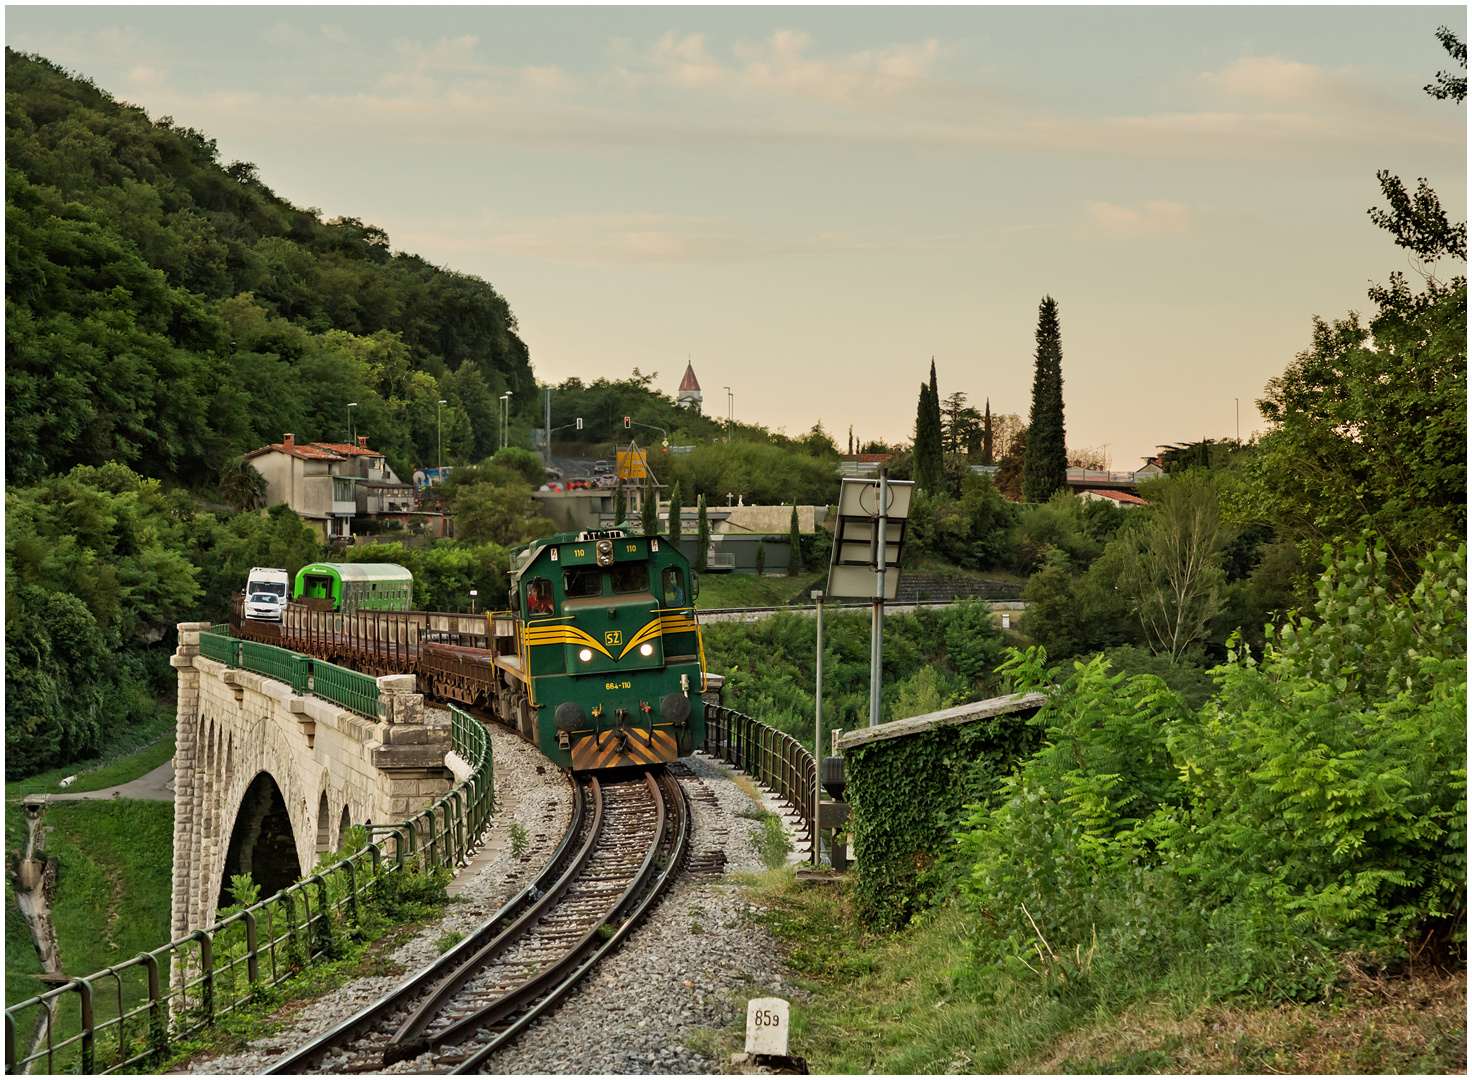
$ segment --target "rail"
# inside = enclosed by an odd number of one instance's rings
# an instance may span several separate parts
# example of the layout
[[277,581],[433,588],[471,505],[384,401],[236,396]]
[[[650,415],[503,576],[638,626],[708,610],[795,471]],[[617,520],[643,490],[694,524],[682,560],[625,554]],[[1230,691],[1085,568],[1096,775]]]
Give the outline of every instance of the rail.
[[[319,959],[335,957],[361,918],[361,908],[382,894],[393,876],[464,865],[493,810],[492,754],[489,736],[480,722],[451,706],[452,750],[472,766],[472,774],[422,812],[394,825],[369,827],[359,851],[335,860],[325,859],[298,883],[173,942],[5,1009],[5,1073],[27,1072],[39,1063],[44,1072],[108,1073],[157,1069],[173,1044],[191,1038]],[[16,1042],[23,1031],[28,1042],[23,1054]]]
[[811,845],[816,842],[813,802],[816,780],[815,757],[793,737],[761,723],[753,718],[721,706],[707,705],[705,711],[705,740],[700,750],[741,769],[790,805],[800,819],[801,830]]

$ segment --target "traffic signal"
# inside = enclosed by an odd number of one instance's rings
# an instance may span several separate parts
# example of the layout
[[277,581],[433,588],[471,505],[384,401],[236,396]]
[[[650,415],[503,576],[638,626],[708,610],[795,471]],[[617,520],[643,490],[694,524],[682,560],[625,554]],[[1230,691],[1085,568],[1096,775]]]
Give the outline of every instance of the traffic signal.
[[625,416],[623,422],[625,429],[631,429],[631,417]]

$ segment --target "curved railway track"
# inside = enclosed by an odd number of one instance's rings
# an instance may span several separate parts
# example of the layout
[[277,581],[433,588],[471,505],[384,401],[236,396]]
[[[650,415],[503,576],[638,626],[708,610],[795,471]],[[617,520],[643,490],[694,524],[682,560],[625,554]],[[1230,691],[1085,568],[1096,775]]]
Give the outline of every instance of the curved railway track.
[[619,946],[676,876],[690,846],[691,817],[682,787],[664,772],[648,771],[625,777],[577,775],[572,820],[562,842],[534,880],[466,938],[395,991],[266,1070],[271,1074],[312,1072],[376,1073],[395,1063],[413,1061],[413,1072],[475,1072],[534,1020],[548,1012],[604,956]]

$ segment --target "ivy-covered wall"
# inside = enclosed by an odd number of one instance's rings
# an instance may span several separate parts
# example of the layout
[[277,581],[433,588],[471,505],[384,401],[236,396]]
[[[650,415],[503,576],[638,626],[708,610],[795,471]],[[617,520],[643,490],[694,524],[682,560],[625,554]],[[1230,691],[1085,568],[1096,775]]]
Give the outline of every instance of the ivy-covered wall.
[[956,724],[937,724],[907,735],[863,743],[845,749],[847,789],[853,831],[857,898],[864,919],[877,928],[896,929],[931,904],[953,877],[948,868],[953,836],[965,805],[987,802],[996,797],[997,781],[1040,747],[1041,730],[1031,722],[1038,710],[1035,706]]

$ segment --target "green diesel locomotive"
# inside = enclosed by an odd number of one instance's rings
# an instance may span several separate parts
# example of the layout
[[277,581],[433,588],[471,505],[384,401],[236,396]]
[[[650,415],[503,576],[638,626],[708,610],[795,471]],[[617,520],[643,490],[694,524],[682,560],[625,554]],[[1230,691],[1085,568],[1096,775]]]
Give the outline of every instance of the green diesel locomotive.
[[693,605],[698,582],[677,546],[666,537],[637,535],[625,525],[611,529],[559,534],[515,550],[511,557],[511,612],[492,617],[496,667],[501,677],[496,708],[556,765],[578,771],[673,762],[704,740],[703,648]]

